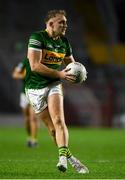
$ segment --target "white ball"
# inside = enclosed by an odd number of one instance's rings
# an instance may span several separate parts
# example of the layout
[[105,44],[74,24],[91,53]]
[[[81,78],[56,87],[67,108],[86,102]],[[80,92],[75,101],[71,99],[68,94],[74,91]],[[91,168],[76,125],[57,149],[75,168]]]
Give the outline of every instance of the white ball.
[[69,63],[66,67],[66,69],[70,69],[69,72],[74,75],[76,76],[76,82],[74,83],[81,83],[87,79],[87,73],[86,69],[84,65],[78,62],[71,62],[73,63]]

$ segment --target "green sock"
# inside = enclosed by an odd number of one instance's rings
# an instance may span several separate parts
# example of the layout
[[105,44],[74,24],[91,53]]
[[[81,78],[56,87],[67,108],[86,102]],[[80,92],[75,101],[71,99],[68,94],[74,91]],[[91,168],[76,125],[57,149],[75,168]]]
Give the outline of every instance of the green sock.
[[64,147],[59,147],[59,156],[67,156],[67,147],[63,146]]
[[67,150],[67,158],[69,158],[73,155],[72,154],[69,149],[68,147]]

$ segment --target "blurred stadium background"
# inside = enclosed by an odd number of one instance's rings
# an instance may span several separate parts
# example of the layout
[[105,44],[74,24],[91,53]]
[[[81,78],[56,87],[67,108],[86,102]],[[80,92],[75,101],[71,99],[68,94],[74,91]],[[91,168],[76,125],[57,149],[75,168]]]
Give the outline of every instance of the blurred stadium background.
[[68,20],[68,28],[67,35],[72,45],[75,58],[86,66],[88,73],[88,78],[86,82],[81,85],[72,85],[65,84],[65,112],[67,124],[72,125],[99,127],[125,127],[125,25],[124,21],[125,15],[125,0],[45,0],[29,0],[0,0],[0,75],[1,79],[0,88],[0,125],[18,125],[22,124],[22,116],[19,104],[19,95],[21,87],[21,82],[16,82],[11,78],[11,74],[14,67],[19,62],[26,56],[28,39],[31,32],[44,28],[44,18],[48,10],[55,9],[66,9]]

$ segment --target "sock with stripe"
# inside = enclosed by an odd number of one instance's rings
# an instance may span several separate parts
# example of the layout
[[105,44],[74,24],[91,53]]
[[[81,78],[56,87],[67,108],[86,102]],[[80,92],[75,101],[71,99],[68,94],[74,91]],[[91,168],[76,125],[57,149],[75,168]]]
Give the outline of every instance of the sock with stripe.
[[59,150],[59,156],[67,156],[65,157],[69,158],[73,155],[72,154],[69,149],[68,147],[64,146],[62,147],[60,147]]
[[69,158],[73,155],[72,154],[69,149],[68,147],[67,150],[67,158]]
[[59,147],[59,156],[63,156],[67,157],[67,147],[65,146],[61,146],[63,147]]

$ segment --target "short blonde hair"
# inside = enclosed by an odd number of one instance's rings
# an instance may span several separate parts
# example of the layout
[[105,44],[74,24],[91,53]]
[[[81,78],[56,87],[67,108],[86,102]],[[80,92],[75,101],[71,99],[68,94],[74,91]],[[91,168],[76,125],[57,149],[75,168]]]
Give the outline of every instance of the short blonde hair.
[[50,19],[54,17],[58,14],[60,14],[66,16],[66,14],[65,10],[52,10],[48,11],[48,12],[45,18],[45,23],[49,21]]

